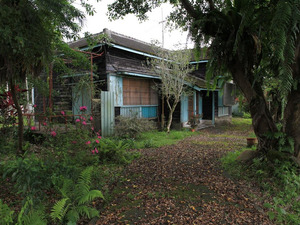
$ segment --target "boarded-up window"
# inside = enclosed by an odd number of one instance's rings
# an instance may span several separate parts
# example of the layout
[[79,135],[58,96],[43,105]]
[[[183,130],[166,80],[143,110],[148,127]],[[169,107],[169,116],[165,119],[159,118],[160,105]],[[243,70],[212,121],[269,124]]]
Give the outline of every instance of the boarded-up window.
[[157,105],[158,103],[158,98],[157,91],[153,88],[154,84],[152,80],[146,79],[127,78],[123,78],[123,104],[126,105]]

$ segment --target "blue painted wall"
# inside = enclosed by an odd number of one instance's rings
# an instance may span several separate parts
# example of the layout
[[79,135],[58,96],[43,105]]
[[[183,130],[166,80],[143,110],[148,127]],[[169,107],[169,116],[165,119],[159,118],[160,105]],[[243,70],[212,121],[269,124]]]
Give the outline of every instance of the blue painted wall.
[[182,97],[181,95],[181,123],[188,122],[188,96],[183,95]]

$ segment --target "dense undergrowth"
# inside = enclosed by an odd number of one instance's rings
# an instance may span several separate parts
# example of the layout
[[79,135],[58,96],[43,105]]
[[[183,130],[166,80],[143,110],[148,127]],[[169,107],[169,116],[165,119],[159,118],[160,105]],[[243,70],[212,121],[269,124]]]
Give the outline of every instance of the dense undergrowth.
[[[265,207],[268,208],[268,212],[269,218],[277,224],[299,224],[300,218],[300,180],[299,171],[293,162],[287,161],[271,160],[265,157],[257,158],[250,164],[242,164],[236,161],[236,159],[244,150],[252,150],[249,148],[245,148],[234,152],[231,152],[221,159],[224,168],[230,175],[236,179],[241,179],[250,180],[256,183],[260,188],[264,194]],[[255,151],[255,148],[251,149]]]
[[86,119],[77,122],[76,127],[69,126],[68,132],[58,129],[54,130],[54,126],[45,123],[45,132],[41,133],[31,126],[25,132],[25,139],[24,148],[26,152],[23,158],[15,157],[17,134],[15,127],[9,127],[1,131],[0,140],[2,144],[0,151],[0,187],[1,191],[0,196],[0,225],[19,224],[77,224],[91,219],[98,216],[101,209],[110,199],[110,186],[119,180],[125,167],[133,160],[139,157],[140,153],[134,149],[157,147],[167,144],[173,144],[186,137],[193,134],[188,131],[172,131],[169,135],[163,132],[151,131],[144,132],[123,138],[118,137],[102,138],[98,132],[85,124]]

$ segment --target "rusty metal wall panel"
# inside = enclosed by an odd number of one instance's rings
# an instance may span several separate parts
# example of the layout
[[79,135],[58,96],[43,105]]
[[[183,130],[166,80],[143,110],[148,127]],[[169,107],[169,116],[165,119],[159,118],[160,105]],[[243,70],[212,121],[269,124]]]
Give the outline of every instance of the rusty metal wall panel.
[[115,110],[114,109],[115,106],[114,101],[114,92],[108,92],[102,91],[101,94],[101,130],[102,136],[106,137],[109,136],[113,135],[114,129]]
[[142,116],[142,110],[140,106],[132,106],[128,107],[121,107],[120,111],[120,115],[126,117],[130,117],[137,116],[139,118],[143,117]]

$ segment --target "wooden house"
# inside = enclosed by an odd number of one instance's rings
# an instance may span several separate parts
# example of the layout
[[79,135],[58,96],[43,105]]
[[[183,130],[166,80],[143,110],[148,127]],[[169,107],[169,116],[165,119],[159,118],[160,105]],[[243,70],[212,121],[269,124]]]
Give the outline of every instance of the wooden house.
[[[166,104],[162,104],[161,97],[156,89],[154,88],[156,84],[160,82],[160,77],[153,73],[146,64],[147,58],[157,57],[154,53],[151,44],[105,29],[101,33],[109,37],[111,43],[97,43],[91,50],[88,46],[86,39],[80,39],[74,42],[70,43],[70,47],[76,49],[90,51],[99,54],[101,53],[101,57],[96,57],[91,61],[97,65],[97,78],[95,77],[93,81],[101,91],[101,95],[91,98],[90,90],[81,93],[81,97],[75,100],[74,96],[76,91],[72,85],[60,91],[60,95],[52,102],[59,102],[61,98],[65,98],[69,95],[69,99],[65,99],[65,104],[59,104],[66,110],[72,110],[73,114],[78,114],[79,105],[86,105],[90,108],[99,101],[101,105],[98,114],[95,108],[96,120],[97,125],[101,128],[103,135],[108,135],[112,133],[115,117],[119,115],[124,116],[131,116],[136,115],[144,118],[155,119],[160,123],[163,111],[167,117],[167,111]],[[216,121],[231,118],[231,106],[230,97],[231,93],[224,98],[220,90],[208,91],[206,87],[205,76],[207,58],[202,60],[192,61],[191,64],[197,64],[197,68],[191,75],[197,80],[195,84],[191,85],[192,94],[188,96],[183,96],[174,113],[173,119],[174,123],[183,126],[187,126],[188,119],[194,114],[203,114],[202,122],[210,125],[214,125]],[[65,82],[72,84],[72,75],[68,75]],[[54,84],[59,90],[59,84]],[[232,87],[228,84],[229,89]],[[165,105],[164,109],[161,108]]]

